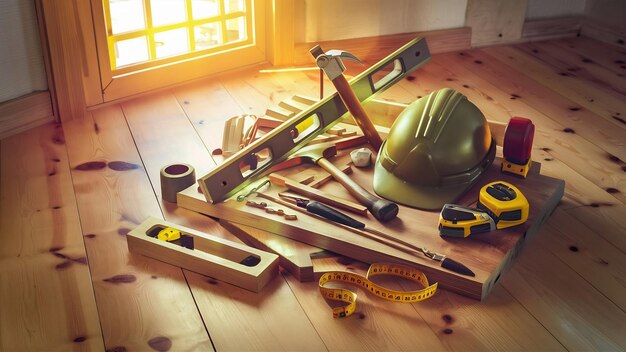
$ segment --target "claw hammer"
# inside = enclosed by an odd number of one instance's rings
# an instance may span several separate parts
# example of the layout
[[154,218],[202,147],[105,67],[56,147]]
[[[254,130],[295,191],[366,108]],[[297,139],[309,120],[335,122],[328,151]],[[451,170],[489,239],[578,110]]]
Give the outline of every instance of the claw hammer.
[[309,51],[316,60],[317,66],[324,71],[335,87],[338,94],[362,131],[374,149],[378,151],[382,144],[382,140],[353,90],[343,74],[346,69],[342,61],[342,58],[353,60],[362,63],[357,57],[347,51],[337,50],[332,50],[324,52],[318,44]]

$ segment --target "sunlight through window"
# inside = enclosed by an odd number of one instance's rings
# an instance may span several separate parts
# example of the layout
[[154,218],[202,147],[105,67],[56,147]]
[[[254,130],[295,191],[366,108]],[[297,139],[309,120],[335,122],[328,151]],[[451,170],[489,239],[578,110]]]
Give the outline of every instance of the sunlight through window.
[[198,55],[210,54],[248,44],[252,42],[254,36],[252,32],[252,0],[103,0],[106,20],[111,68],[117,70],[129,67],[143,68],[142,64],[150,65],[154,62],[172,62],[178,59],[185,59]]

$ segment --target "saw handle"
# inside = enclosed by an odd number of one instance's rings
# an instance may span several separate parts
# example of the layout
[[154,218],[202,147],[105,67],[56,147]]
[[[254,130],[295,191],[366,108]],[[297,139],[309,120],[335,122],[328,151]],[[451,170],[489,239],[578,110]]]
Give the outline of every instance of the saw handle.
[[397,216],[399,209],[398,205],[395,203],[378,197],[370,193],[351,179],[328,160],[324,158],[320,158],[315,162],[330,174],[348,190],[350,194],[354,196],[361,204],[365,205],[375,218],[382,222],[385,222],[391,220]]

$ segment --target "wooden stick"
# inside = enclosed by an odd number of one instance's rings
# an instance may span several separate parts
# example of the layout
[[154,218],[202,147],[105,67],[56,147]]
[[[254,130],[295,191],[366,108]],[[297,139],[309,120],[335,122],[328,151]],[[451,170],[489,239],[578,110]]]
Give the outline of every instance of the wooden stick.
[[286,187],[291,190],[303,195],[311,199],[322,202],[335,207],[363,215],[367,215],[367,208],[363,205],[352,202],[339,197],[332,196],[324,192],[306,185],[301,184],[283,176],[275,173],[269,175],[270,181],[275,184]]
[[[301,183],[314,188],[319,188],[327,182],[333,179],[332,175],[325,171],[321,171],[321,176],[318,172],[312,180],[309,174],[312,170],[305,170],[294,175],[291,179],[296,180]],[[344,165],[339,167],[339,168],[344,174],[349,175],[352,173],[352,167],[349,163]]]

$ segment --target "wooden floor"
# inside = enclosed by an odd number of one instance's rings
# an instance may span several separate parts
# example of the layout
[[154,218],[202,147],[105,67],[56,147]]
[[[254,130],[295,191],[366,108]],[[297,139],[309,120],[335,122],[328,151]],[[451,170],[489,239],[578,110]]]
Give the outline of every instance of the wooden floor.
[[[327,350],[496,350],[501,351],[626,350],[626,66],[626,52],[583,37],[435,55],[430,63],[380,96],[385,100],[407,103],[443,86],[460,90],[484,112],[488,119],[505,122],[512,116],[530,117],[537,126],[532,159],[542,163],[542,173],[566,180],[565,196],[555,212],[483,303],[443,290],[427,301],[409,305],[389,303],[361,293],[357,313],[348,319],[333,319],[314,282],[301,284],[285,271],[258,295],[164,263],[128,253],[125,234],[150,215],[231,239],[236,238],[212,220],[160,200],[159,169],[173,161],[193,164],[199,177],[214,166],[210,151],[220,145],[223,119],[242,113],[264,114],[265,109],[294,94],[317,95],[317,72],[258,73],[256,69],[211,79],[102,108],[61,126],[47,125],[1,140],[0,351],[58,350],[158,351]],[[367,266],[344,257],[314,259],[315,270],[342,269],[364,272]],[[394,116],[377,115],[376,122],[389,125]]]

